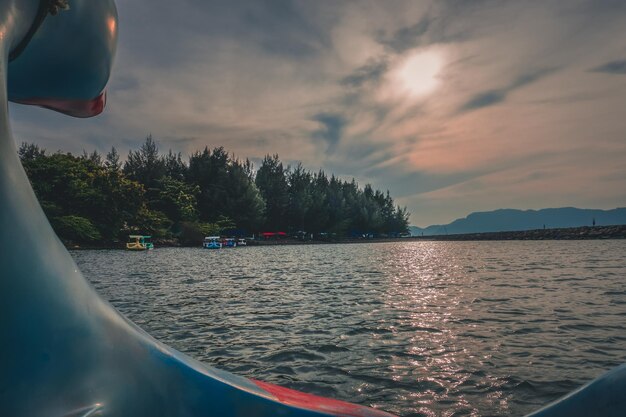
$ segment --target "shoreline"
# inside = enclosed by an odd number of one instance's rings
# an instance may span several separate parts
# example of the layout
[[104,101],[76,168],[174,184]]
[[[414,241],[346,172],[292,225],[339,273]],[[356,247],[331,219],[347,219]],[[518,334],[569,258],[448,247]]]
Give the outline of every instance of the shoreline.
[[595,240],[618,239],[626,239],[626,225],[612,225],[608,226],[587,226],[567,228],[538,229],[519,231],[490,232],[474,233],[411,237],[410,239],[421,240],[454,241],[514,240]]
[[613,226],[587,226],[570,228],[539,229],[520,231],[490,232],[424,236],[414,236],[398,238],[346,239],[334,241],[300,241],[287,239],[283,241],[252,241],[249,245],[287,245],[365,243],[405,242],[410,241],[490,241],[525,240],[593,240],[626,239],[626,225],[617,225]]
[[[362,239],[349,238],[338,240],[317,240],[303,241],[289,238],[280,240],[248,240],[248,246],[313,245],[378,243],[429,241],[497,241],[530,240],[593,240],[626,239],[626,225],[614,225],[610,226],[588,226],[569,228],[539,229],[520,231],[492,232],[457,234],[425,236],[414,236],[398,238],[376,238]],[[66,247],[71,250],[118,249],[124,250],[125,243],[102,245],[81,245],[65,242]],[[197,247],[201,245],[191,246],[182,246],[174,239],[153,239],[156,247]]]

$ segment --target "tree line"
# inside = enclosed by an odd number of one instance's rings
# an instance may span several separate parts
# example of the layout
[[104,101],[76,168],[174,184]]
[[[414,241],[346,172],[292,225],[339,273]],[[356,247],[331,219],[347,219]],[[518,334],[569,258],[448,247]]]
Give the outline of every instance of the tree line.
[[139,149],[130,151],[124,163],[114,147],[104,156],[95,151],[76,156],[69,153],[49,153],[35,144],[23,143],[17,151],[41,205],[56,232],[63,240],[76,243],[108,244],[123,241],[128,234],[147,234],[161,238],[178,240],[182,245],[196,245],[207,235],[227,234],[248,236],[254,233],[283,231],[292,236],[338,238],[349,236],[396,236],[407,232],[409,214],[405,208],[396,206],[390,194],[375,190],[369,184],[361,188],[354,179],[345,181],[321,171],[311,173],[298,164],[294,167],[285,166],[276,155],[266,155],[257,171],[249,159],[241,160],[230,154],[222,147],[193,152],[185,161],[181,153],[169,152],[162,155],[150,134]]

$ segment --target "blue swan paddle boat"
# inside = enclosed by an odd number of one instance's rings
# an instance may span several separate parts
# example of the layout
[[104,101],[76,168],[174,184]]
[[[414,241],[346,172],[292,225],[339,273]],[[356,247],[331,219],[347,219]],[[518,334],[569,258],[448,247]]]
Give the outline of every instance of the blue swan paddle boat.
[[221,249],[222,245],[220,236],[209,236],[204,238],[203,244],[203,248],[208,249]]
[[[7,101],[37,105],[78,117],[88,117],[101,113],[105,104],[104,89],[108,79],[116,45],[117,31],[116,9],[112,0],[69,0],[49,0],[0,0],[0,72],[2,79],[0,92],[0,417],[49,416],[55,417],[124,416],[306,417],[323,416],[362,417],[390,417],[388,413],[357,405],[310,395],[269,384],[240,377],[209,367],[158,342],[120,314],[99,296],[82,275],[46,220],[21,166],[9,128]],[[537,413],[534,417],[577,416],[626,416],[626,367],[620,367],[560,401]]]

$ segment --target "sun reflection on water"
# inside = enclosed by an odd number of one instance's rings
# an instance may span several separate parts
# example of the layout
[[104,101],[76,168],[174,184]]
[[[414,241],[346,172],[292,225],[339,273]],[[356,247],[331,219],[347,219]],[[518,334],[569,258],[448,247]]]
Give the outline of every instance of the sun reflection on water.
[[74,254],[86,277],[91,278],[99,291],[133,321],[164,342],[211,365],[246,376],[317,394],[374,406],[405,417],[465,415],[524,415],[572,390],[620,362],[626,354],[626,328],[623,321],[626,296],[623,287],[625,241],[598,242],[435,242],[247,248],[242,250],[207,253],[201,249],[159,249],[143,255],[111,251],[81,251]]

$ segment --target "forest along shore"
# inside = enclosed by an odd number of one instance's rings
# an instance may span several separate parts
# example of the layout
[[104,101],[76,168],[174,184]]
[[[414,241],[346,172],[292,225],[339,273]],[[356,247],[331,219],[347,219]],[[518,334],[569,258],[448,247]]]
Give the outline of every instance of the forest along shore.
[[42,207],[57,235],[70,247],[70,242],[87,247],[115,246],[120,242],[125,242],[129,235],[151,235],[158,246],[158,240],[184,246],[200,245],[205,236],[251,236],[260,232],[276,232],[293,235],[306,233],[325,236],[379,235],[394,236],[408,234],[409,212],[396,204],[390,193],[375,189],[369,183],[361,187],[355,179],[347,180],[321,170],[314,172],[306,170],[302,165],[284,166],[277,155],[265,155],[257,170],[249,159],[238,159],[221,147],[194,152],[187,158],[170,150],[167,154],[160,154],[155,141],[149,135],[139,150],[131,150],[123,163],[115,147],[104,157],[97,152],[76,156],[69,153],[50,153],[34,144],[23,143],[17,151]]

